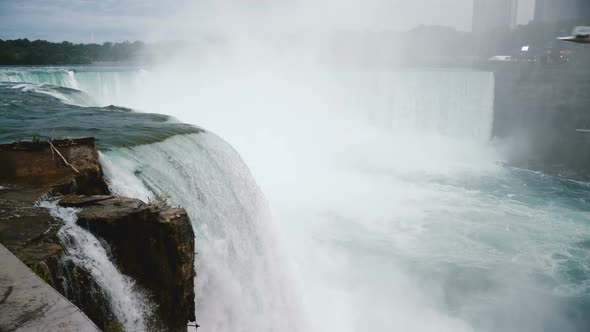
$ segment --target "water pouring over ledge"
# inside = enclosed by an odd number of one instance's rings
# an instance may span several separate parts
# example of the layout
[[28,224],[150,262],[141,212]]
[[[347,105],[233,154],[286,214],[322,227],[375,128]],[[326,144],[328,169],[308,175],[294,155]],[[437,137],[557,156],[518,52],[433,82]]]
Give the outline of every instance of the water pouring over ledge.
[[[163,111],[167,104],[171,113],[186,121],[202,122],[226,138],[240,152],[267,198],[262,200],[234,151],[211,136],[175,137],[159,143],[125,148],[113,146],[106,152],[104,161],[113,183],[124,183],[142,197],[161,192],[190,209],[207,249],[200,253],[198,318],[203,330],[240,330],[246,326],[264,330],[362,330],[381,331],[395,329],[422,331],[583,331],[588,326],[583,314],[588,304],[586,245],[589,233],[586,203],[588,186],[529,172],[503,168],[496,162],[502,159],[490,142],[493,79],[490,74],[459,71],[347,72],[307,82],[315,73],[303,72],[282,75],[255,73],[265,86],[250,86],[242,73],[218,68],[182,79],[176,71],[149,70],[143,86],[125,85],[118,95],[130,97],[148,91],[142,99],[115,102],[143,110]],[[280,261],[288,267],[275,270],[272,263],[250,268],[260,258],[267,263]],[[96,100],[102,86],[113,86],[105,82],[85,91]],[[273,241],[285,250],[255,254],[272,246]],[[109,77],[126,76],[137,75],[137,71],[116,72]],[[264,211],[265,200],[270,202],[272,222]],[[282,307],[264,299],[283,298]],[[281,288],[265,287],[268,279]],[[197,74],[188,67],[184,72]]]

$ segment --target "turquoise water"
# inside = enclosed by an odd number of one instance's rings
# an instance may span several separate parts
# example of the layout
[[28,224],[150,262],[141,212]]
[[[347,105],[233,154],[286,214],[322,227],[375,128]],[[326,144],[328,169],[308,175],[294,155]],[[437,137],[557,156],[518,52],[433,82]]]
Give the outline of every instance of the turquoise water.
[[181,123],[169,116],[157,114],[138,113],[124,107],[110,106],[103,107],[93,106],[80,106],[73,103],[88,104],[93,105],[92,98],[80,91],[69,88],[57,86],[40,86],[30,87],[15,83],[0,83],[0,108],[2,119],[0,130],[0,142],[10,142],[35,136],[44,138],[70,136],[97,136],[99,146],[103,148],[153,143],[175,135],[199,132],[199,128]]
[[[0,68],[0,142],[34,136],[95,135],[105,153],[103,163],[112,184],[123,194],[145,198],[160,194],[186,207],[194,220],[203,263],[197,267],[198,320],[204,331],[298,331],[589,331],[590,321],[590,183],[504,166],[502,153],[490,142],[493,80],[489,73],[460,72],[342,73],[326,75],[315,73],[232,73],[231,69],[207,72],[185,68],[179,73],[124,67]],[[175,118],[213,130],[235,147],[254,175],[254,180],[232,148],[194,126],[178,122]],[[266,198],[258,198],[258,184]]]

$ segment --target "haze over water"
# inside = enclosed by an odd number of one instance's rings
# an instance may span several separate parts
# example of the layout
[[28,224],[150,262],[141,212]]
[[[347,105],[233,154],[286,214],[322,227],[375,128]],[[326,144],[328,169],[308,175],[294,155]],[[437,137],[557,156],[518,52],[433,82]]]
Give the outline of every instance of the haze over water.
[[[502,167],[502,156],[490,140],[493,76],[484,72],[411,70],[381,71],[345,70],[328,74],[315,71],[248,72],[226,67],[209,69],[208,76],[184,67],[185,78],[168,71],[80,67],[71,74],[58,68],[47,68],[48,74],[26,74],[30,69],[16,69],[22,80],[53,79],[53,84],[78,87],[89,95],[63,98],[68,103],[79,100],[99,106],[113,103],[144,111],[165,112],[212,130],[230,142],[242,156],[266,198],[262,198],[237,159],[222,156],[232,151],[213,140],[172,138],[159,143],[135,147],[125,135],[140,135],[129,128],[114,136],[94,132],[109,146],[103,162],[108,178],[127,195],[147,199],[152,192],[166,195],[189,210],[195,220],[201,260],[198,269],[198,318],[203,330],[235,331],[245,327],[258,330],[369,331],[407,330],[423,331],[585,331],[588,302],[588,184]],[[60,90],[49,85],[16,85],[4,86],[6,93],[25,93],[20,99],[51,91],[77,95],[76,90]],[[98,117],[95,126],[110,126]],[[83,129],[89,118],[83,122],[70,124]],[[269,205],[272,217],[267,216],[265,200]],[[64,105],[71,113],[77,107]],[[248,77],[257,76],[256,85]]]
[[[375,43],[349,45],[336,51],[330,47],[333,36],[358,31],[378,32],[390,28],[407,13],[392,4],[377,1],[333,3],[301,1],[255,6],[220,4],[197,5],[186,10],[184,18],[170,25],[174,34],[201,42],[195,49],[153,70],[159,82],[144,82],[143,94],[129,103],[135,108],[165,113],[210,129],[228,141],[244,159],[269,202],[284,265],[276,270],[287,271],[290,296],[300,296],[301,307],[272,310],[281,317],[293,317],[311,331],[582,331],[587,329],[588,288],[587,241],[590,230],[584,185],[502,167],[504,151],[511,148],[492,143],[494,77],[489,73],[460,70],[402,69],[383,64],[375,53],[395,58],[399,53],[386,38]],[[197,30],[219,38],[215,44],[202,43]],[[244,316],[257,320],[265,315],[250,311]],[[154,101],[162,90],[168,100]],[[261,322],[262,330],[274,328]]]
[[[163,135],[145,143],[128,137],[162,129],[129,126],[117,133],[99,132],[104,140],[103,166],[111,184],[123,194],[145,199],[162,194],[189,210],[197,236],[197,317],[202,331],[483,331],[587,331],[590,327],[587,314],[590,309],[590,251],[589,184],[504,166],[504,151],[511,149],[492,140],[494,74],[462,69],[401,68],[374,64],[372,52],[398,53],[384,40],[365,53],[353,43],[340,53],[333,51],[326,42],[335,34],[355,30],[377,31],[388,27],[392,18],[404,16],[393,5],[375,1],[316,2],[300,1],[275,4],[212,2],[189,5],[180,17],[145,28],[152,38],[189,39],[195,46],[169,54],[161,64],[138,67],[3,68],[0,73],[0,92],[8,96],[25,96],[41,107],[32,97],[64,101],[66,111],[90,114],[97,127],[110,127],[96,108],[114,104],[141,112],[166,114],[217,134]],[[84,119],[70,125],[86,133]],[[20,103],[0,105],[6,109]],[[153,121],[142,117],[138,123]]]

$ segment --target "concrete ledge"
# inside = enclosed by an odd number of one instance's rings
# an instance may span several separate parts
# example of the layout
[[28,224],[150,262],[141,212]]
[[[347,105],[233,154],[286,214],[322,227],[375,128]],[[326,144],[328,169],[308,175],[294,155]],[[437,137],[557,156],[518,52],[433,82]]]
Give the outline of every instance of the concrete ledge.
[[1,244],[0,247],[0,331],[29,331],[58,332],[81,331],[96,332],[100,331],[88,317],[59,293],[41,279]]

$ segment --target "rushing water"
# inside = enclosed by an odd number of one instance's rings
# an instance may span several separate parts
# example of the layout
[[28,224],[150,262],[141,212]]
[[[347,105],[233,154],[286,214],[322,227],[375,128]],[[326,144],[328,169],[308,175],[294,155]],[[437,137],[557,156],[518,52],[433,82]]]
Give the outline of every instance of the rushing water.
[[[197,235],[197,318],[204,331],[581,331],[590,330],[590,204],[590,184],[502,166],[502,157],[491,142],[494,77],[488,73],[465,71],[416,71],[377,72],[268,69],[254,72],[247,68],[152,69],[103,67],[39,68],[1,68],[0,72],[0,140],[7,141],[26,136],[94,135],[99,138],[102,162],[113,191],[143,199],[161,195],[188,209]],[[246,161],[217,136],[154,113],[167,114],[216,132],[234,147]],[[126,107],[150,113],[133,112]]]
[[47,208],[54,217],[64,221],[65,225],[58,231],[58,236],[64,246],[66,259],[81,267],[85,268],[107,296],[113,313],[125,329],[131,331],[142,331],[149,327],[148,322],[153,310],[153,306],[146,295],[138,288],[130,277],[122,275],[107,254],[106,249],[95,236],[76,224],[78,210],[71,208],[58,207],[57,202],[43,201],[38,205]]

